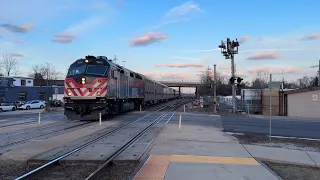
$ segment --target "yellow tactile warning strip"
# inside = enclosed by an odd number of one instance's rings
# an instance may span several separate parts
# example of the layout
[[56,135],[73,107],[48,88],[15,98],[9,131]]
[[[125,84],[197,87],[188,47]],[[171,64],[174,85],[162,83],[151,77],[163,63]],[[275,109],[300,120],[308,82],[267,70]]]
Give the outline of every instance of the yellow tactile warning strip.
[[133,180],[163,180],[169,164],[169,162],[178,162],[201,163],[205,163],[226,164],[250,165],[261,165],[253,158],[246,158],[226,157],[204,156],[200,156],[180,155],[151,155],[138,172],[134,177]]

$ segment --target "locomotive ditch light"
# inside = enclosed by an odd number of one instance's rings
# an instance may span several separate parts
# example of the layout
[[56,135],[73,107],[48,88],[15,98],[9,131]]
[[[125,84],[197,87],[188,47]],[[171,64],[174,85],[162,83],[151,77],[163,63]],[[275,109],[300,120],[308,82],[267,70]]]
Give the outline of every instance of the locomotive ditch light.
[[100,96],[102,94],[99,92],[97,92],[97,95]]

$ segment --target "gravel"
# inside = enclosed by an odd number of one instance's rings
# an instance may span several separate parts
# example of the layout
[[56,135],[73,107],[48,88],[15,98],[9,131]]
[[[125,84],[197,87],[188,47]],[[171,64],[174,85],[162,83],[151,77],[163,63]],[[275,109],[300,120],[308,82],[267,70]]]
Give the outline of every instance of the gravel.
[[307,151],[320,152],[320,141],[312,140],[297,139],[289,138],[272,138],[270,143],[269,138],[270,137],[259,135],[252,135],[248,134],[244,135],[234,134],[232,135],[237,138],[241,144],[247,144],[265,146],[272,147],[276,147],[288,149],[300,150]]
[[9,179],[13,179],[20,175],[21,175],[27,172],[28,169],[27,168],[26,162],[20,161],[2,160],[0,160],[0,179],[4,179],[2,180]]
[[269,161],[262,161],[267,167],[277,174],[284,180],[319,180],[320,178],[320,167],[313,167],[309,166],[297,165],[292,164],[284,163]]

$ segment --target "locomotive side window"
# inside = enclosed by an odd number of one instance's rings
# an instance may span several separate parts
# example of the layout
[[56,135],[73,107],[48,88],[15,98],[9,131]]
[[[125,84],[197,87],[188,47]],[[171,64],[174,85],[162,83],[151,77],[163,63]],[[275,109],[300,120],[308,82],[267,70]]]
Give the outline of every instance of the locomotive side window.
[[110,69],[110,76],[111,78],[115,78],[114,69]]

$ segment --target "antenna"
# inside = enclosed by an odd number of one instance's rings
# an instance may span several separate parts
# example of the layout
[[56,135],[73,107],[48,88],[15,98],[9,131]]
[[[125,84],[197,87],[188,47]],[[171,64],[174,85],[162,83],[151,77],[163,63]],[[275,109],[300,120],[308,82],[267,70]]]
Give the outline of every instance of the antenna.
[[123,65],[124,68],[125,66],[125,62],[127,61],[123,60],[122,59]]
[[116,57],[116,56],[117,55],[115,55],[113,60],[116,65],[117,58]]

